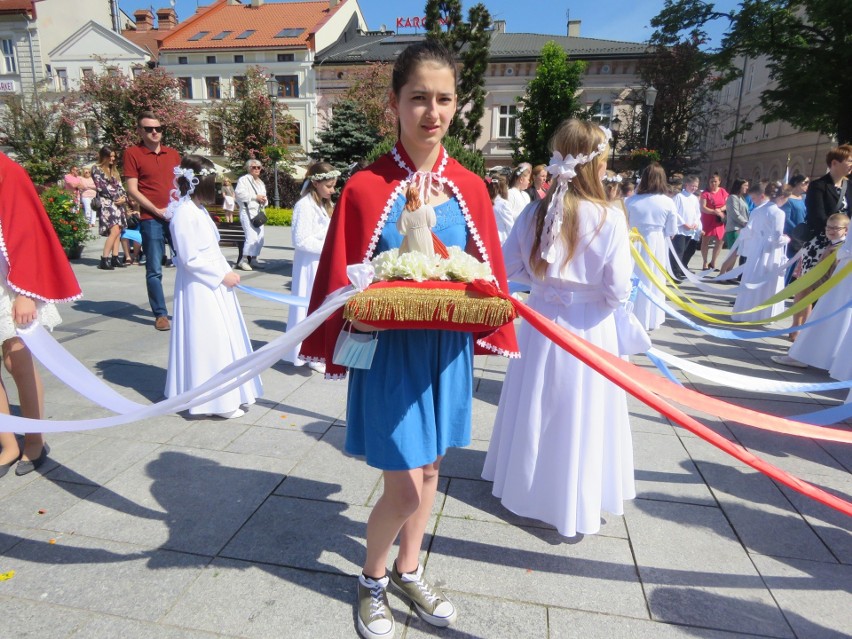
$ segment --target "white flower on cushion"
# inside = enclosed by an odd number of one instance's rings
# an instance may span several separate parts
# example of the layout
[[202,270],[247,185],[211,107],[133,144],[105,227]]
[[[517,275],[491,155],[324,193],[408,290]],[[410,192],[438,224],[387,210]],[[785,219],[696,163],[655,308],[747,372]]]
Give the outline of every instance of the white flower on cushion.
[[488,264],[481,262],[473,256],[467,253],[460,248],[454,247],[448,247],[449,259],[443,260],[444,272],[446,278],[454,281],[471,282],[475,280],[488,280],[492,279],[492,273]]
[[449,259],[443,259],[438,256],[430,256],[417,252],[411,252],[399,255],[398,249],[391,249],[376,256],[372,261],[376,280],[385,281],[402,279],[420,282],[430,280],[447,280],[469,282],[480,279],[489,280],[493,279],[492,273],[488,264],[481,262],[458,247],[448,247]]

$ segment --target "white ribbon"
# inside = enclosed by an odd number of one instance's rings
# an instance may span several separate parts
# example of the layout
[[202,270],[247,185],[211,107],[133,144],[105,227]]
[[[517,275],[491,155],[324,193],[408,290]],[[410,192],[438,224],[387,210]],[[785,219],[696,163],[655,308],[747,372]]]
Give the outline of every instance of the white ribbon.
[[120,414],[104,418],[73,420],[35,420],[16,416],[0,415],[0,431],[23,433],[76,432],[119,425],[179,412],[208,401],[245,383],[276,363],[288,352],[305,339],[357,292],[354,287],[348,286],[333,292],[320,307],[292,329],[254,352],[232,363],[198,387],[152,405],[142,405],[123,398],[101,380],[89,372],[81,373],[82,365],[71,372],[63,372],[61,367],[67,365],[67,358],[73,358],[47,331],[34,329],[22,332],[20,336],[33,353],[39,352],[38,358],[45,357],[47,367],[71,388],[97,404],[115,411]]

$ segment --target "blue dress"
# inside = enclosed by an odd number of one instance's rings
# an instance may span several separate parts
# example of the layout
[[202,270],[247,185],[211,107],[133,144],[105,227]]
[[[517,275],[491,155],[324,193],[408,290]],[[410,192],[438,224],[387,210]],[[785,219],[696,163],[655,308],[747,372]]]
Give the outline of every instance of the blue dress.
[[[471,438],[471,416],[473,373],[473,339],[471,333],[437,330],[386,330],[378,333],[378,344],[370,370],[350,369],[347,412],[346,452],[365,457],[368,465],[384,470],[409,470],[432,463],[449,448],[469,445]],[[435,207],[437,223],[433,230],[446,246],[466,247],[467,241],[467,226],[458,202],[452,199]],[[400,196],[390,213],[377,246],[375,254],[400,246],[403,238],[395,227],[405,202],[404,196]]]

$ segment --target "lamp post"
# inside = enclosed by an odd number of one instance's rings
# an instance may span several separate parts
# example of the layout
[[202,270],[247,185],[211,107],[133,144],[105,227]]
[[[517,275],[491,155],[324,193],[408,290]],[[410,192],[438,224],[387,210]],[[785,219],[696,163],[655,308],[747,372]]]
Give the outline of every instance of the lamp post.
[[266,81],[271,105],[272,129],[272,143],[276,148],[275,156],[273,160],[274,188],[274,203],[276,208],[280,208],[280,201],[278,179],[278,164],[277,143],[276,112],[277,100],[279,88],[279,84],[276,78],[271,76]]
[[621,124],[621,120],[615,115],[610,122],[610,130],[612,134],[612,143],[611,147],[612,153],[611,167],[614,172],[615,170],[616,148]]
[[657,90],[652,86],[648,86],[645,92],[645,104],[648,109],[646,124],[645,147],[647,148],[648,144],[650,123],[653,108],[657,95]]

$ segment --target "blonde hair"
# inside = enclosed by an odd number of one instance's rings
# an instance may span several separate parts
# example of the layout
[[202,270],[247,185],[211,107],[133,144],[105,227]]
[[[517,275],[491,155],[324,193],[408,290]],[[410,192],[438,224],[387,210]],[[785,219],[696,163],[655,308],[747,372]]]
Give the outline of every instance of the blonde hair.
[[308,180],[308,191],[317,205],[325,209],[329,216],[332,212],[334,207],[330,199],[322,199],[316,189],[315,183],[311,178],[316,175],[327,173],[334,171],[334,167],[330,164],[326,162],[316,162],[307,169],[305,178]]
[[[579,240],[579,205],[582,200],[598,205],[602,210],[601,226],[606,218],[607,199],[600,177],[601,165],[606,163],[608,156],[608,147],[598,153],[597,148],[601,143],[607,144],[606,136],[600,127],[589,122],[571,119],[561,124],[551,140],[550,147],[552,151],[557,151],[565,158],[568,154],[575,156],[597,154],[591,161],[575,166],[576,175],[569,183],[563,197],[563,220],[561,232],[561,238],[566,249],[566,255],[563,265],[569,263],[574,256]],[[548,207],[559,186],[559,180],[553,178],[546,196],[537,205],[535,216],[535,237],[530,256],[530,263],[536,276],[543,279],[548,264],[541,256],[541,238]]]

